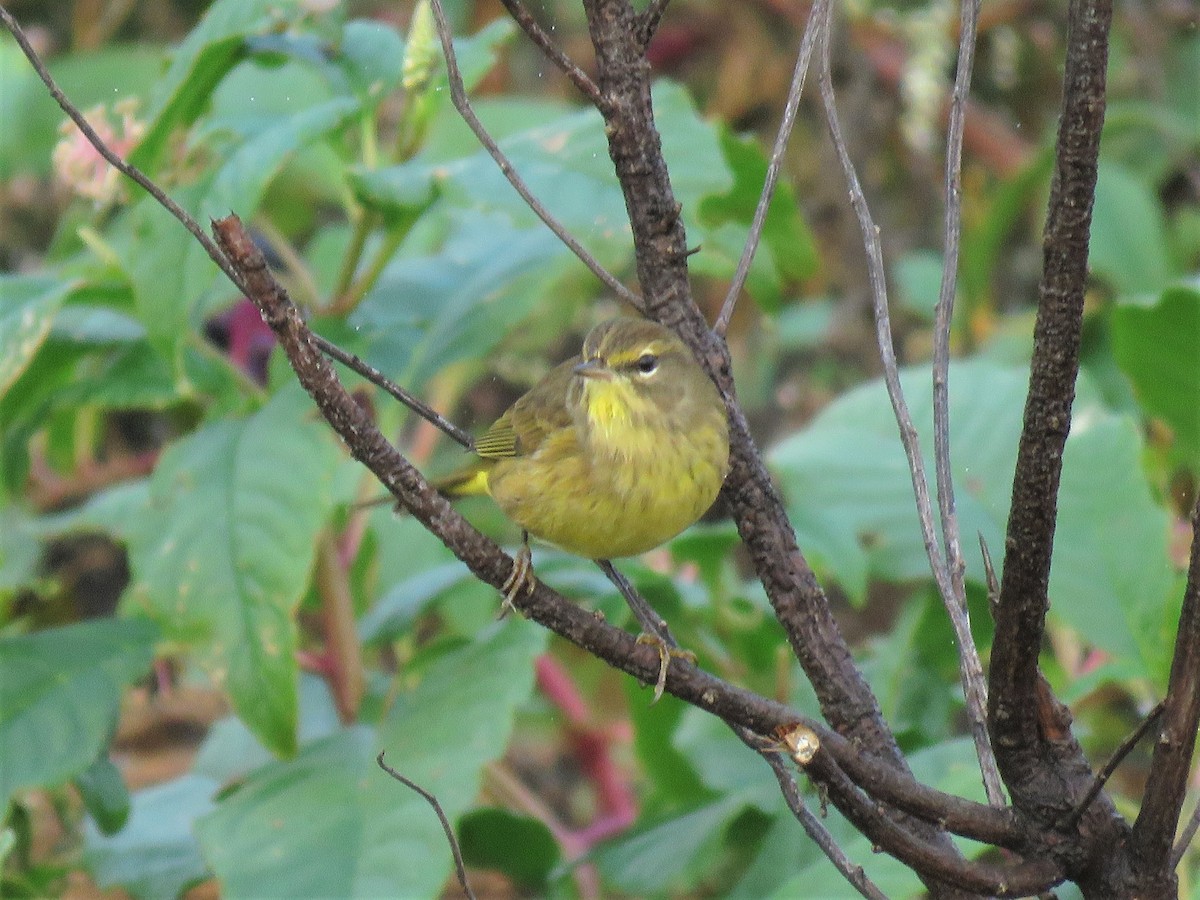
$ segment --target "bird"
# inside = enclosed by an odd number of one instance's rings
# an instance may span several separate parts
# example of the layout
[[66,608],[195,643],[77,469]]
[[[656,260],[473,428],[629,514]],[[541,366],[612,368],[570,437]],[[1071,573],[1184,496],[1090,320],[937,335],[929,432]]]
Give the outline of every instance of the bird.
[[523,531],[523,545],[504,589],[506,610],[532,582],[529,536],[611,568],[611,559],[640,555],[670,540],[698,520],[713,505],[729,469],[729,430],[725,403],[715,385],[679,336],[652,320],[622,316],[599,323],[586,334],[580,354],[554,367],[500,416],[473,445],[474,460],[434,484],[448,497],[487,494]]

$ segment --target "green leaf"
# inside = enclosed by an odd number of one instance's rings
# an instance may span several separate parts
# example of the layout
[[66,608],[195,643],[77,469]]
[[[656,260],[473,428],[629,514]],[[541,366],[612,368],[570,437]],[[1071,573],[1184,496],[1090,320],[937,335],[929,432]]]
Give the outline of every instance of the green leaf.
[[356,93],[365,99],[376,102],[396,87],[400,80],[405,53],[404,44],[395,28],[376,21],[358,20],[346,23],[343,31],[340,51],[335,60],[345,74]]
[[131,798],[121,773],[104,752],[89,768],[74,778],[86,808],[102,833],[110,835],[124,827],[131,811]]
[[704,784],[710,789],[720,794],[737,794],[743,802],[753,804],[765,811],[771,811],[777,803],[778,785],[770,770],[756,754],[749,752],[723,721],[690,705],[684,711],[672,742],[678,752],[693,765]]
[[1147,414],[1160,418],[1171,427],[1179,450],[1196,466],[1200,466],[1200,363],[1200,289],[1190,285],[1178,285],[1164,290],[1151,304],[1133,303],[1118,304],[1112,311],[1114,353],[1121,368],[1133,383],[1136,394]]
[[208,873],[192,831],[195,821],[213,808],[213,797],[220,788],[220,782],[199,775],[188,774],[174,780],[133,793],[129,822],[121,831],[111,836],[101,833],[90,820],[85,826],[85,857],[90,871],[103,888],[120,885],[140,900],[178,897],[190,885],[205,878]]
[[115,309],[100,306],[70,304],[60,310],[54,321],[52,333],[56,338],[81,344],[101,345],[133,343],[145,338],[146,329],[133,317]]
[[[741,254],[767,172],[767,159],[754,140],[737,136],[726,128],[719,132],[720,147],[734,182],[727,192],[703,198],[699,205],[699,233],[692,238],[702,245],[701,259],[712,249],[717,235],[726,232],[720,227],[731,223],[737,227],[730,229],[729,261],[721,274],[728,278]],[[768,280],[776,300],[771,310],[777,309],[781,284],[806,278],[812,275],[817,265],[816,247],[798,206],[793,188],[785,181],[778,184],[764,222],[760,249],[751,270],[753,287],[755,269],[760,269],[759,277]],[[755,296],[760,305],[765,300],[761,290]],[[769,263],[772,269],[770,273],[761,271]]]
[[145,171],[152,171],[172,132],[178,127],[190,125],[204,109],[214,88],[243,55],[246,36],[264,32],[302,11],[302,0],[219,0],[208,9],[200,23],[193,29],[175,51],[167,70],[157,82],[147,113],[151,123],[144,138],[128,160]]
[[545,824],[530,817],[518,815],[503,809],[490,808],[477,810],[464,816],[459,828],[459,842],[466,865],[476,868],[493,869],[504,873],[525,891],[544,891],[550,874],[562,858],[556,839]]
[[[20,122],[20,128],[0,129],[0,179],[8,180],[19,170],[44,175],[50,171],[53,148],[62,137],[58,129],[66,118],[9,34],[4,33],[0,41],[0,122]],[[162,50],[146,44],[123,44],[61,55],[48,61],[49,70],[61,89],[86,114],[97,103],[110,107],[121,100],[142,97],[162,68]]]
[[1179,601],[1172,599],[1173,570],[1168,553],[1169,514],[1157,504],[1140,464],[1145,445],[1138,424],[1126,417],[1108,416],[1097,406],[1077,408],[1065,454],[1050,585],[1051,615],[1071,625],[1081,635],[1116,656],[1140,660],[1143,675],[1165,687]]
[[1167,252],[1168,240],[1163,214],[1151,187],[1125,168],[1105,162],[1099,169],[1089,249],[1089,265],[1094,273],[1109,283],[1120,297],[1160,291],[1176,275]]
[[43,549],[32,528],[28,513],[16,504],[0,506],[0,594],[10,592],[30,582],[37,574],[42,556]]
[[5,275],[0,275],[0,339],[0,397],[4,394],[28,366],[46,338],[63,301],[76,285],[60,277],[43,275]]
[[[254,770],[273,762],[272,755],[237,716],[228,716],[213,724],[198,751],[193,766],[194,774],[209,776],[222,784],[238,783]],[[340,731],[342,727],[327,680],[302,672],[299,681],[299,744],[305,745]]]
[[[1166,609],[1170,568],[1167,554],[1165,513],[1154,501],[1140,465],[1141,443],[1134,422],[1109,414],[1082,380],[1065,453],[1051,584],[1052,612],[1104,648],[1116,654],[1136,653],[1145,633],[1148,646]],[[868,576],[897,582],[929,578],[912,495],[911,481],[892,411],[881,382],[871,382],[844,395],[820,413],[805,430],[771,449],[768,460],[779,476],[802,549],[817,553],[847,589],[862,590]],[[982,361],[952,364],[950,382],[952,467],[956,486],[958,520],[965,548],[982,532],[999,567],[1026,390],[1027,372]],[[931,387],[926,369],[903,371],[901,380],[924,446],[926,472],[931,472]],[[981,586],[985,579],[979,553],[966,551],[967,578]],[[1157,656],[1142,658],[1148,674],[1158,674]]]
[[482,766],[503,753],[516,707],[528,698],[533,682],[532,661],[545,644],[545,632],[525,622],[511,621],[497,627],[488,639],[465,646],[434,663],[414,690],[401,696],[379,735],[359,726],[305,747],[296,758],[264,767],[196,827],[206,856],[221,881],[224,897],[326,897],[435,896],[451,870],[450,850],[435,814],[424,800],[380,771],[373,760],[382,747],[389,765],[436,795],[451,822],[458,818],[477,794]]
[[360,619],[359,628],[360,639],[366,644],[394,640],[398,634],[408,627],[424,609],[446,590],[472,577],[469,571],[461,561],[456,560],[421,572],[391,587],[375,605]]
[[910,310],[927,322],[933,322],[941,285],[943,263],[941,254],[933,251],[914,251],[904,255],[897,260],[894,269],[898,298],[904,308]]
[[372,341],[364,356],[374,365],[409,387],[420,387],[430,376],[460,360],[481,358],[494,348],[509,330],[527,316],[569,265],[568,252],[544,227],[516,229],[507,215],[473,213],[450,216],[451,234],[443,246],[427,256],[394,259],[350,318],[350,323]]
[[[612,171],[600,116],[593,110],[562,112],[559,106],[544,107],[547,117],[500,139],[500,145],[533,193],[543,201],[552,214],[603,262],[613,267],[628,264],[632,239],[624,199]],[[410,206],[431,179],[445,203],[461,210],[503,212],[511,221],[505,229],[545,229],[537,218],[504,177],[490,156],[474,143],[448,142],[428,149],[417,159],[358,177],[357,189],[374,204],[385,207]],[[684,88],[664,81],[654,86],[655,119],[663,135],[664,152],[671,169],[672,185],[687,217],[693,217],[703,197],[729,190],[733,182],[713,127],[700,119]]]
[[236,710],[265,745],[280,754],[295,750],[296,708],[296,628],[291,616],[308,582],[316,538],[332,505],[331,483],[340,455],[327,428],[316,420],[309,398],[296,387],[283,391],[255,415],[243,421],[223,421],[207,427],[166,450],[150,483],[151,509],[131,531],[129,545],[134,581],[129,598],[162,624],[170,638],[200,646],[215,677],[226,684]]
[[[220,286],[219,300],[228,296],[217,268],[193,237],[149,197],[136,204],[114,244],[130,275],[139,319],[145,325],[151,342],[165,358],[174,359],[175,351],[199,326],[213,304],[207,296],[217,282]],[[272,179],[298,150],[346,124],[357,113],[358,105],[353,98],[339,97],[290,115],[280,117],[232,150],[221,166],[198,183],[177,192],[176,200],[202,220],[224,216],[236,208],[243,219],[252,217]]]
[[0,806],[6,807],[14,791],[33,786],[58,784],[90,767],[107,743],[115,727],[121,693],[124,687],[147,672],[158,630],[142,620],[97,620],[17,637],[0,638],[0,760]]
[[725,830],[746,804],[738,795],[731,795],[700,806],[597,849],[593,857],[606,882],[621,891],[633,894],[671,894],[692,891],[708,870],[706,864],[714,861]]

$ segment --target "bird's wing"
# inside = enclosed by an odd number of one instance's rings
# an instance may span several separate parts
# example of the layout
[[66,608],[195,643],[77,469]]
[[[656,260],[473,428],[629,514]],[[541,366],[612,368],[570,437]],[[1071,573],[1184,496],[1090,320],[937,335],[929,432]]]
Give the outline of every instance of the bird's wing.
[[581,358],[575,357],[555,367],[536,385],[512,405],[475,443],[475,451],[482,459],[503,459],[530,454],[537,450],[548,435],[574,425],[566,401],[569,384],[573,369]]

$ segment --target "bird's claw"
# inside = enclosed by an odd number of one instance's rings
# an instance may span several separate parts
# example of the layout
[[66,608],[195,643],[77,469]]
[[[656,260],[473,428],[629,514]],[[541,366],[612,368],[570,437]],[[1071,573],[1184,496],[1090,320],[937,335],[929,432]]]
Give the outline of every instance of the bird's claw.
[[657,649],[660,661],[658,677],[655,684],[654,694],[651,705],[658,702],[664,693],[669,664],[671,657],[682,659],[692,664],[696,664],[697,656],[692,651],[669,647],[663,639],[655,635],[641,633],[636,639],[638,644],[652,645]]
[[510,610],[516,610],[514,601],[524,593],[532,591],[535,581],[532,564],[531,552],[528,545],[523,545],[516,555],[511,572],[502,585],[503,601],[498,618],[503,619]]

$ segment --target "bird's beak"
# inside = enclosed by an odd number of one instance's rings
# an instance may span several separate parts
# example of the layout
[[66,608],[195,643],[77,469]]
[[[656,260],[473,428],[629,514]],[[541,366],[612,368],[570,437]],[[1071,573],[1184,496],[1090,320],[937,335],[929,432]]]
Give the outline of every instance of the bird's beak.
[[573,373],[591,379],[595,379],[605,381],[610,381],[613,377],[612,371],[604,365],[602,361],[598,359],[582,361],[573,367]]

